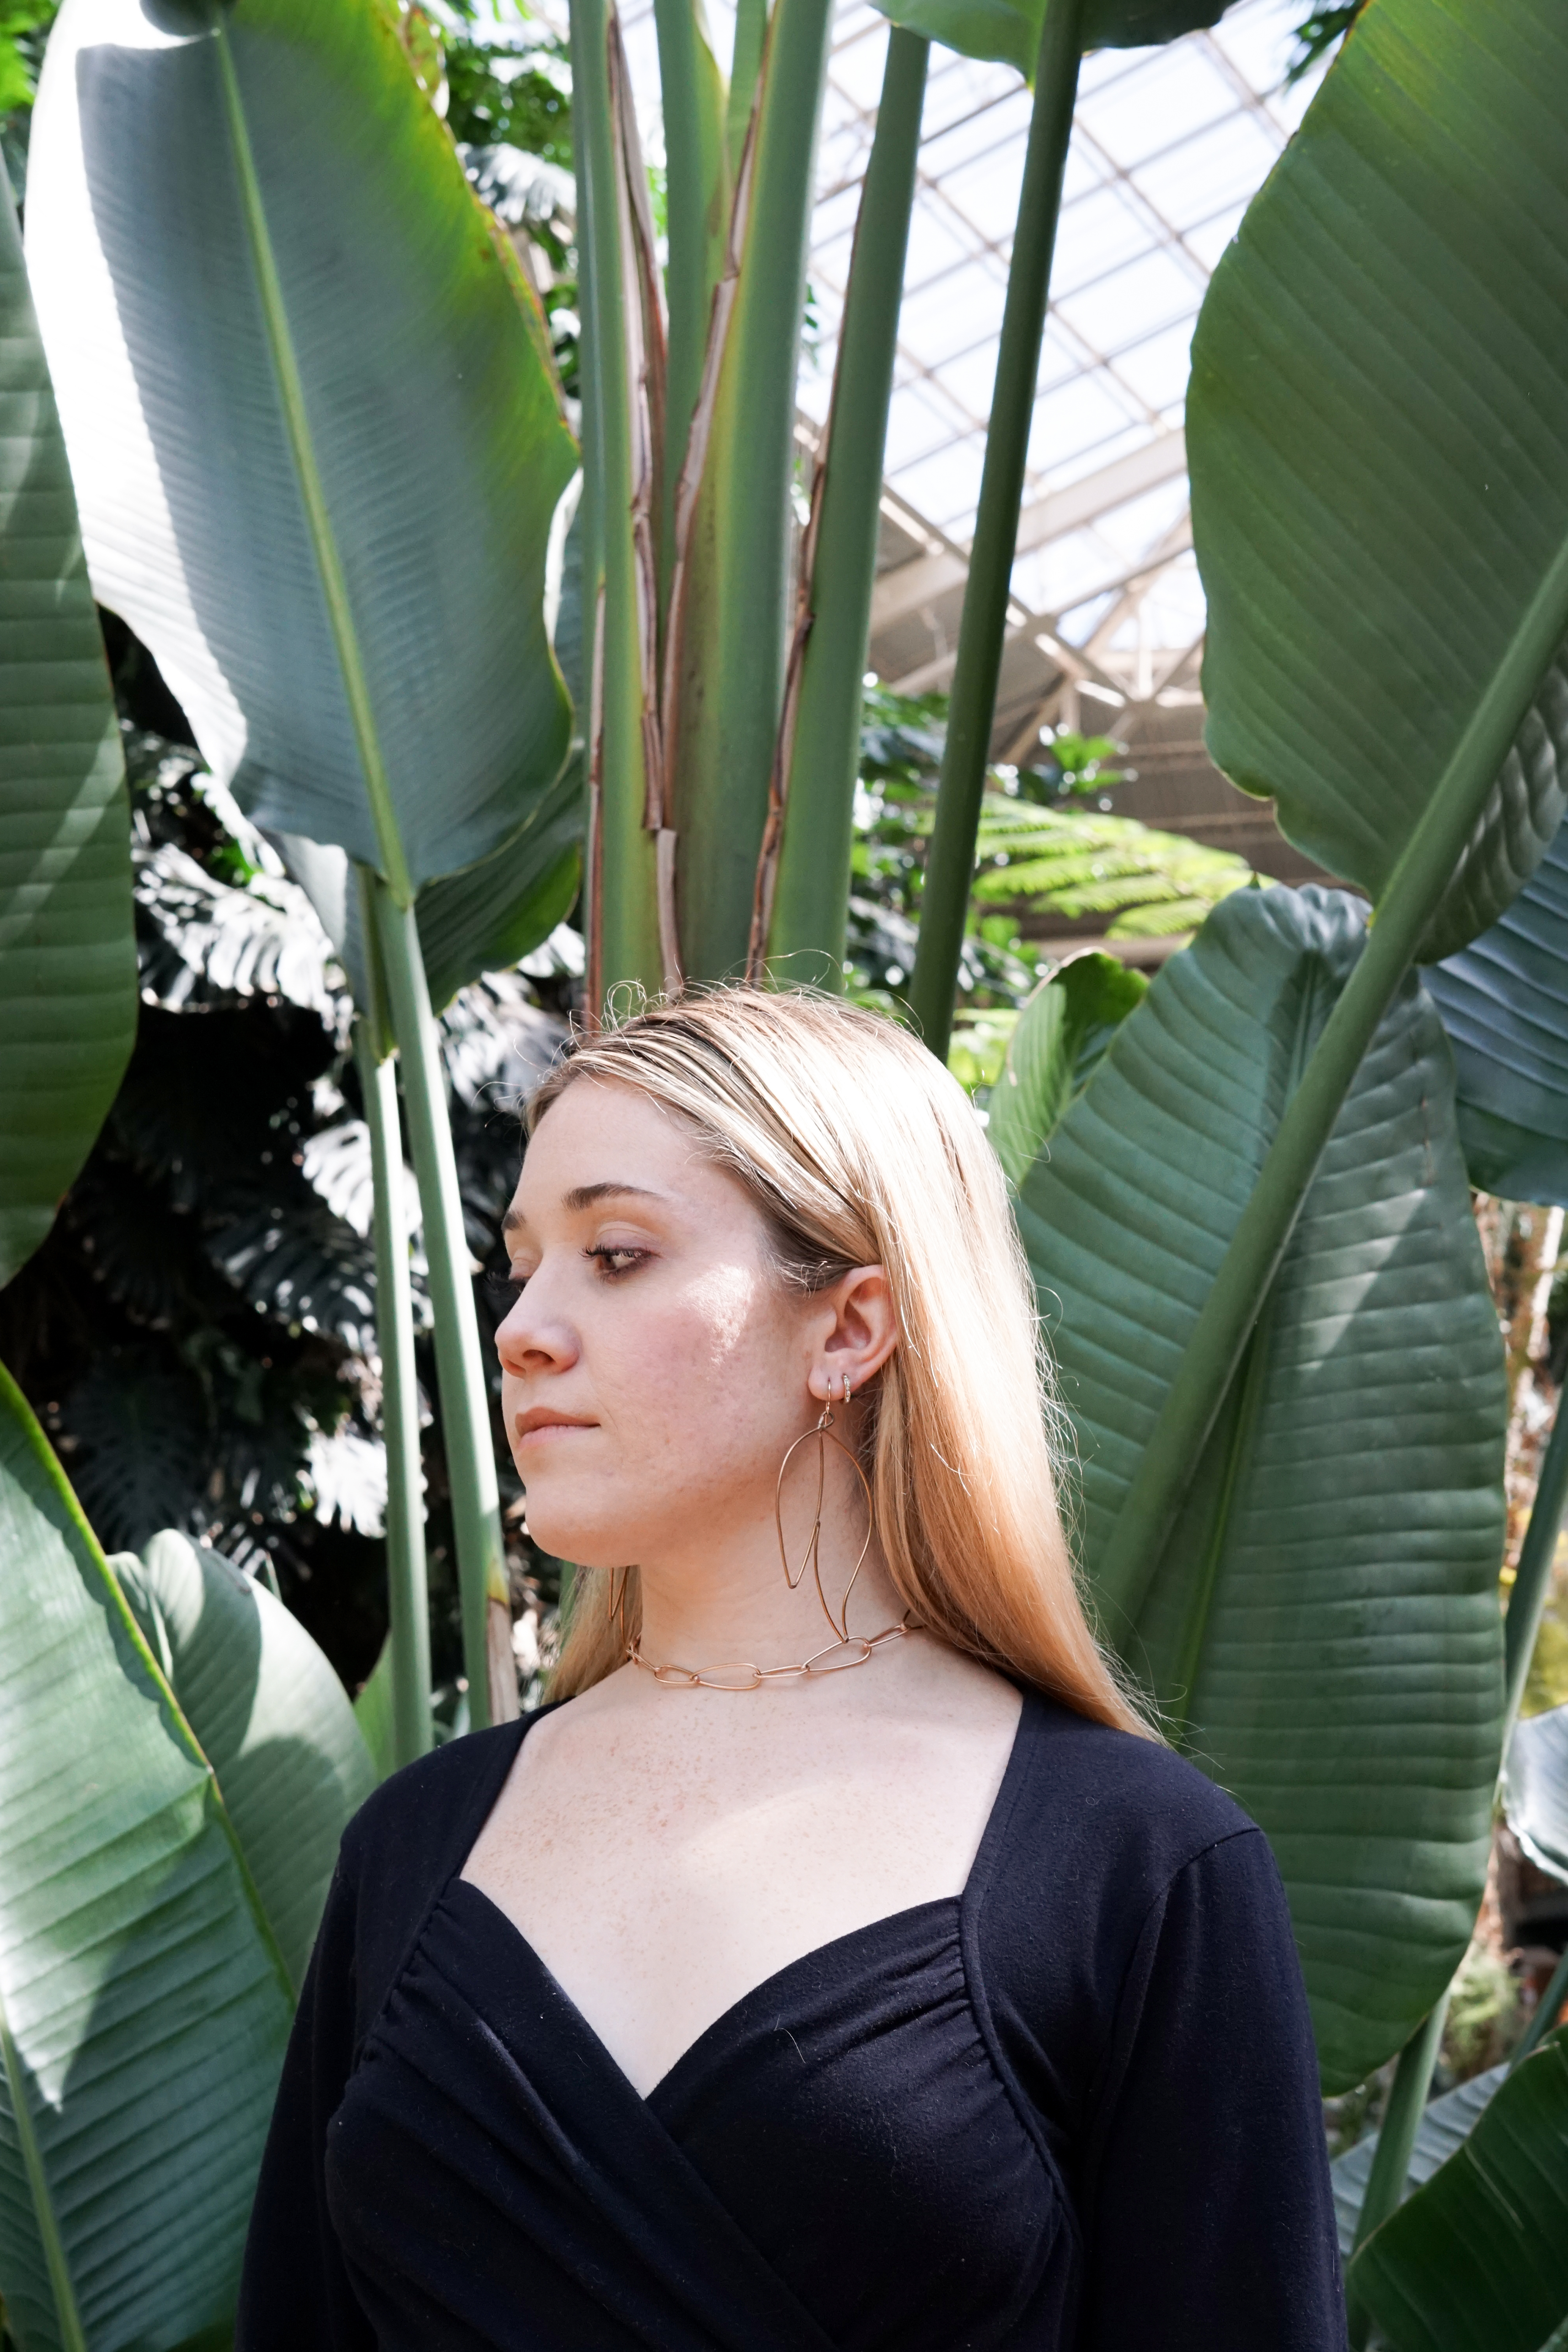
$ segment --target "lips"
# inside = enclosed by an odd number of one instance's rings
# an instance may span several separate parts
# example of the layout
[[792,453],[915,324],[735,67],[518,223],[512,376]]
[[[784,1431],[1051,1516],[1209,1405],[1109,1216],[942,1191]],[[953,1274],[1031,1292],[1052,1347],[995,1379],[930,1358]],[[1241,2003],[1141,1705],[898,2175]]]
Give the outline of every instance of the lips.
[[592,1429],[599,1425],[588,1418],[578,1418],[554,1412],[548,1408],[535,1407],[517,1416],[514,1423],[515,1434],[519,1442],[528,1437]]

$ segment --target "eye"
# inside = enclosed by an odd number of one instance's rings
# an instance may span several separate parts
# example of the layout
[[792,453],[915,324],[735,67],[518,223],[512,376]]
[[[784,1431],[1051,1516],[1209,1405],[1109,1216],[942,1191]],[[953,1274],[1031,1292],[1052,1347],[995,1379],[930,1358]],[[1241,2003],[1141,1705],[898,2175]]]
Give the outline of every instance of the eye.
[[608,1280],[614,1280],[632,1271],[648,1258],[651,1253],[645,1249],[629,1245],[598,1245],[585,1254],[598,1264],[601,1276]]
[[489,1271],[484,1278],[486,1294],[493,1307],[501,1317],[508,1312],[525,1287],[528,1276],[508,1271]]

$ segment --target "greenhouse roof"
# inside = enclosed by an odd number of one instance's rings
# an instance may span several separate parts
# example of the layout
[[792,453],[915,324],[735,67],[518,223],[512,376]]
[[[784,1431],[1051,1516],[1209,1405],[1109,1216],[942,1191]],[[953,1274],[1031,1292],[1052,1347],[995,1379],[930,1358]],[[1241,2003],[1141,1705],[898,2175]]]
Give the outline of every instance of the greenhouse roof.
[[[1136,710],[1195,704],[1205,608],[1191,550],[1182,423],[1191,335],[1208,275],[1304,110],[1317,76],[1284,88],[1303,0],[1243,0],[1216,26],[1157,49],[1103,51],[1085,59],[1068,168],[1013,580],[1015,607],[998,708],[998,754],[1021,756],[1044,719],[1115,723],[1121,734]],[[1014,69],[932,49],[888,445],[882,562],[873,617],[872,663],[883,680],[914,693],[948,683],[975,512],[1030,100]],[[802,438],[812,444],[829,411],[835,340],[886,49],[887,22],[863,0],[844,0],[838,11],[822,130],[810,269],[813,318],[799,387]],[[622,17],[650,152],[658,152],[657,80],[652,0],[629,0]],[[729,36],[714,11],[721,57]]]

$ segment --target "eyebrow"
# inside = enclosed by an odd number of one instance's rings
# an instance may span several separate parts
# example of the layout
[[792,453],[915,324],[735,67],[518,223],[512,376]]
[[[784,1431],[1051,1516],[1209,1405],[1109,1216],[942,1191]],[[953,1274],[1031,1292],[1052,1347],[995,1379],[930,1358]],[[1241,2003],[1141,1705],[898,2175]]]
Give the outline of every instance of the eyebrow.
[[[562,1205],[569,1213],[578,1213],[608,1198],[627,1196],[656,1199],[664,1197],[649,1188],[616,1180],[606,1180],[572,1189],[563,1196]],[[509,1209],[503,1221],[503,1233],[511,1232],[527,1222],[522,1215]]]

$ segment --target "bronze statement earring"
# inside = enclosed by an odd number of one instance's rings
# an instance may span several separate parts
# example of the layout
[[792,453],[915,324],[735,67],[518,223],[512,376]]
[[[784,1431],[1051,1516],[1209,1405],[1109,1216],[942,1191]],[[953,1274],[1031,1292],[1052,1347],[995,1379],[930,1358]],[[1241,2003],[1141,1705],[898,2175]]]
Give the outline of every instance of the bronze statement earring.
[[625,1601],[629,1569],[622,1567],[609,1572],[610,1580],[607,1595],[609,1620],[618,1627],[622,1648],[629,1653],[631,1639],[626,1624]]
[[[833,1428],[832,1382],[830,1375],[829,1395],[816,1426],[791,1444],[782,1460],[776,1487],[776,1523],[785,1579],[791,1591],[797,1590],[810,1566],[813,1573],[819,1599],[831,1628],[841,1640],[848,1642],[847,1612],[849,1599],[870,1546],[874,1527],[874,1514],[871,1485],[854,1451],[835,1434]],[[834,1444],[854,1468],[864,1494],[868,1514],[868,1529],[844,1591],[837,1617],[825,1598],[820,1559],[822,1507],[825,1495],[826,1444]],[[782,1486],[793,1454],[814,1436],[818,1442],[818,1487],[812,1528],[798,1570],[791,1571],[782,1520]],[[848,1374],[842,1375],[842,1402],[847,1408],[852,1391]]]

